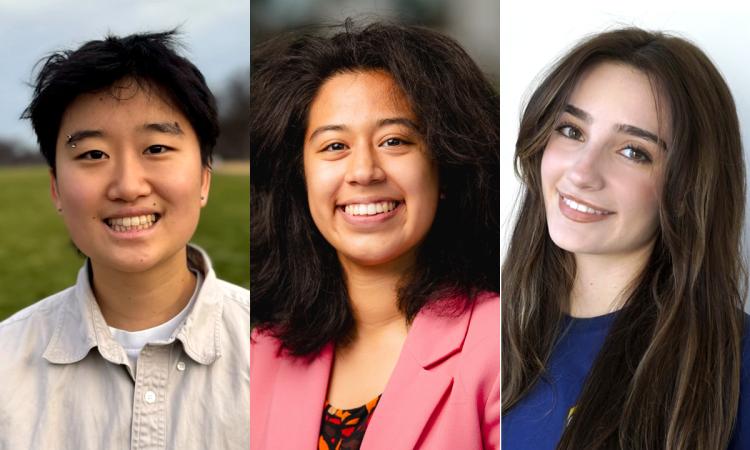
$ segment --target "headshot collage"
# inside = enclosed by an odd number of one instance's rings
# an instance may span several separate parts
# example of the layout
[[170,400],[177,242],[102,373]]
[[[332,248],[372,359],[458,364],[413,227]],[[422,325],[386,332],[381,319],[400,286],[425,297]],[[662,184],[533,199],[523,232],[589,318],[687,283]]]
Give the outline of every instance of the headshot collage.
[[390,0],[40,1],[0,0],[0,200],[0,445],[0,450],[247,450],[750,450],[750,229],[745,142],[750,142],[750,70],[741,53],[750,43],[750,7],[731,2],[548,0]]

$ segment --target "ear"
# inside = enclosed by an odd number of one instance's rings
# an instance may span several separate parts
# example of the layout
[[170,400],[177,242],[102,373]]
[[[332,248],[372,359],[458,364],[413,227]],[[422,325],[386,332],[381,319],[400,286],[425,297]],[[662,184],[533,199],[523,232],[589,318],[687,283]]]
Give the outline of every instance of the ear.
[[207,166],[202,168],[201,179],[201,195],[200,197],[201,207],[203,207],[207,204],[210,187],[211,179],[211,168]]
[[58,190],[56,177],[53,169],[49,169],[50,183],[50,192],[51,198],[58,212],[58,213],[62,211],[62,207],[60,198]]

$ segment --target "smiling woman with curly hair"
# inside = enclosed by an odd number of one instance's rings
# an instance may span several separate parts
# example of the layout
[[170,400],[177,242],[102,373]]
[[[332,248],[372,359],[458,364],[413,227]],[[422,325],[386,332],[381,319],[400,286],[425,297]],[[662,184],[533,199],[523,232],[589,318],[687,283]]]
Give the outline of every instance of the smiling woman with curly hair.
[[496,92],[464,50],[450,38],[425,28],[379,23],[358,27],[348,21],[342,28],[294,33],[264,44],[253,50],[251,89],[251,322],[255,328],[251,350],[251,441],[254,448],[350,448],[412,448],[417,445],[472,449],[499,447],[499,194],[499,104]]

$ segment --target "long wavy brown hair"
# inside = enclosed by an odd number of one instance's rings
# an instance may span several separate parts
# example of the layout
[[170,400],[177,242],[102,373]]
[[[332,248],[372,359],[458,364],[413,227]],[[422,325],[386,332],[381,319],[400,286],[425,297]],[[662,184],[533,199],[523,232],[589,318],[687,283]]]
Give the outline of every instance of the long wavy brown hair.
[[738,408],[741,340],[746,279],[740,244],[745,201],[745,174],[739,125],[732,95],[718,70],[700,49],[682,38],[628,27],[595,35],[577,45],[554,65],[530,98],[522,115],[515,155],[515,168],[524,185],[519,213],[502,270],[503,317],[502,336],[502,381],[503,415],[514,407],[538,382],[545,382],[545,367],[563,331],[561,324],[567,310],[576,269],[573,255],[553,244],[548,234],[541,185],[540,162],[554,125],[583,72],[602,61],[627,64],[647,75],[657,98],[663,99],[660,108],[667,108],[673,137],[668,147],[659,214],[659,227],[650,259],[624,295],[624,303],[585,382],[576,410],[559,443],[557,449],[722,449],[728,446]]

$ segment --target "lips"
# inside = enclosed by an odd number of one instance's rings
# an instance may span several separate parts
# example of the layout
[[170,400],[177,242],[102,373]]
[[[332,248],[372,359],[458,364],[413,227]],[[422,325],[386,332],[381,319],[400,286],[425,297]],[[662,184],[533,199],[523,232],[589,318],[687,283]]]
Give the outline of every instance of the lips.
[[571,208],[580,212],[590,214],[603,215],[612,214],[612,212],[606,210],[600,209],[596,209],[586,204],[579,200],[577,201],[569,197],[560,194],[563,202]]
[[110,228],[117,232],[129,232],[150,229],[160,219],[161,215],[157,213],[151,213],[149,214],[141,214],[106,218],[104,221]]
[[387,213],[395,209],[400,202],[394,201],[379,201],[381,202],[359,203],[344,204],[343,209],[346,214],[353,216],[370,216]]
[[587,223],[600,221],[615,213],[574,197],[558,192],[559,200],[559,208],[563,215],[569,219],[578,222]]

